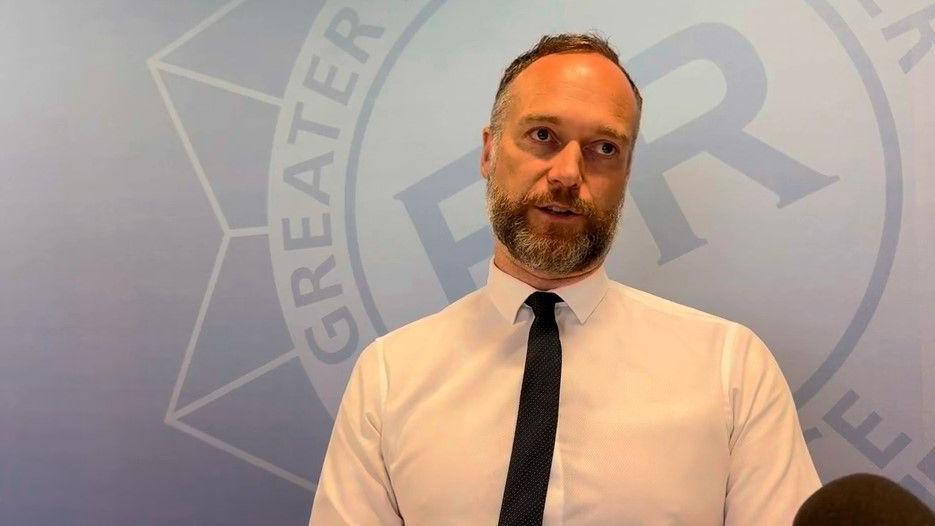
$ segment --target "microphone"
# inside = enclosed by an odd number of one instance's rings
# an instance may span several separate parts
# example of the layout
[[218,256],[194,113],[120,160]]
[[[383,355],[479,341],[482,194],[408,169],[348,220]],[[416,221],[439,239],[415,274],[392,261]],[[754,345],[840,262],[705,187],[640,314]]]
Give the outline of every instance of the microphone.
[[935,514],[919,499],[897,484],[881,476],[869,474],[854,474],[837,479],[822,487],[804,502],[794,518],[793,526],[811,526],[815,525],[830,526],[844,525],[855,526],[935,526]]

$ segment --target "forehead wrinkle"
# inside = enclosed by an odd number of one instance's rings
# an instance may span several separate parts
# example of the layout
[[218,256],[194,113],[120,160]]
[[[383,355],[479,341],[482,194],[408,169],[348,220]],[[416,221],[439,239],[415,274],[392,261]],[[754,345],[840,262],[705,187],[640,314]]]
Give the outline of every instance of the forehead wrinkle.
[[[557,84],[571,96],[586,101],[594,95],[594,82],[611,76],[617,79],[616,86],[604,86],[615,93],[612,96],[616,111],[624,116],[629,113],[630,99],[638,106],[635,93],[620,66],[612,63],[605,57],[597,56],[597,64],[572,63],[556,71],[543,69],[543,63],[569,58],[594,57],[592,53],[575,53],[563,54],[559,53],[540,58],[518,74],[508,88],[521,87],[513,93],[528,89],[534,98],[552,93]],[[596,71],[607,68],[608,66],[612,71]]]
[[558,125],[562,123],[561,118],[555,115],[550,114],[538,113],[532,113],[523,116],[520,120],[520,124],[525,124],[533,122],[547,122]]
[[[631,146],[635,140],[634,136],[638,127],[639,116],[633,117],[634,110],[626,99],[626,95],[615,88],[601,85],[593,85],[590,74],[585,78],[573,75],[569,78],[568,70],[581,69],[576,67],[568,68],[556,74],[543,70],[535,63],[520,73],[508,87],[505,95],[509,97],[509,106],[504,113],[515,115],[511,118],[505,117],[521,126],[525,125],[534,118],[538,121],[552,123],[558,125],[563,123],[560,116],[552,112],[550,105],[581,104],[601,114],[596,118],[591,120],[594,132],[621,141],[621,146]],[[540,62],[550,58],[545,56]]]

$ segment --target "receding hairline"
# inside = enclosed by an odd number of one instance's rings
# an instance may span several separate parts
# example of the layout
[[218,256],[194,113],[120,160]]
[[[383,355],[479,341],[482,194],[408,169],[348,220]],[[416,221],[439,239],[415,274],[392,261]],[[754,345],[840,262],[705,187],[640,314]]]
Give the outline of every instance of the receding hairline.
[[533,47],[517,57],[507,66],[500,80],[491,111],[490,127],[493,134],[499,136],[504,109],[512,103],[512,85],[519,75],[540,59],[552,55],[577,54],[595,54],[601,56],[616,66],[623,74],[636,101],[636,127],[634,131],[638,130],[642,107],[642,97],[638,88],[629,73],[620,62],[618,54],[606,38],[594,32],[587,33],[568,33],[544,35]]
[[[490,121],[490,129],[494,136],[499,139],[507,107],[514,106],[516,99],[515,89],[514,85],[519,77],[540,60],[555,55],[596,55],[606,60],[617,67],[618,71],[622,72],[631,89],[629,96],[624,94],[623,99],[635,100],[635,123],[633,133],[634,135],[638,133],[640,123],[642,99],[626,72],[620,64],[614,62],[601,53],[590,50],[575,50],[552,53],[539,57],[525,65],[523,69],[517,72],[503,87],[503,91],[499,92],[491,112]],[[617,138],[627,145],[632,146],[635,140],[629,134],[609,126],[601,126],[598,132]],[[524,120],[529,120],[531,116],[550,123],[561,119],[557,116],[551,115],[545,112],[537,112],[533,114],[520,116]],[[620,110],[619,117],[627,121],[627,105],[624,101],[620,101],[617,105]]]
[[605,55],[597,51],[588,49],[583,49],[579,50],[574,50],[554,52],[538,57],[527,64],[510,77],[509,81],[499,88],[495,101],[510,91],[519,77],[525,73],[541,60],[559,56],[574,55],[592,55],[600,58],[614,66],[618,72],[622,73],[624,78],[624,83],[630,88],[630,92],[635,102],[638,112],[642,107],[642,96],[627,72],[621,64],[615,62]]

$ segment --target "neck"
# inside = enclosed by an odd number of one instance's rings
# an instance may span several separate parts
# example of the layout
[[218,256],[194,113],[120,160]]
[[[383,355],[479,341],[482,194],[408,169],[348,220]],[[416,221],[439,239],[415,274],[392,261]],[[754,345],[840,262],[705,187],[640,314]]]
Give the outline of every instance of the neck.
[[505,246],[497,240],[495,242],[493,262],[500,270],[539,290],[545,291],[550,290],[578,282],[589,276],[599,268],[603,259],[586,269],[576,273],[565,275],[553,275],[526,268],[516,261]]

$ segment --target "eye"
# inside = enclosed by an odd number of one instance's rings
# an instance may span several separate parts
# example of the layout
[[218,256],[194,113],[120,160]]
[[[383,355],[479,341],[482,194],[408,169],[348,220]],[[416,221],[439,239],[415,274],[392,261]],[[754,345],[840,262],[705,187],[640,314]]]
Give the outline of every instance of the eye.
[[618,148],[614,143],[603,141],[598,144],[596,149],[598,153],[604,156],[611,156],[617,154]]
[[547,128],[541,127],[533,130],[532,135],[533,139],[539,142],[546,142],[552,139],[552,132]]

